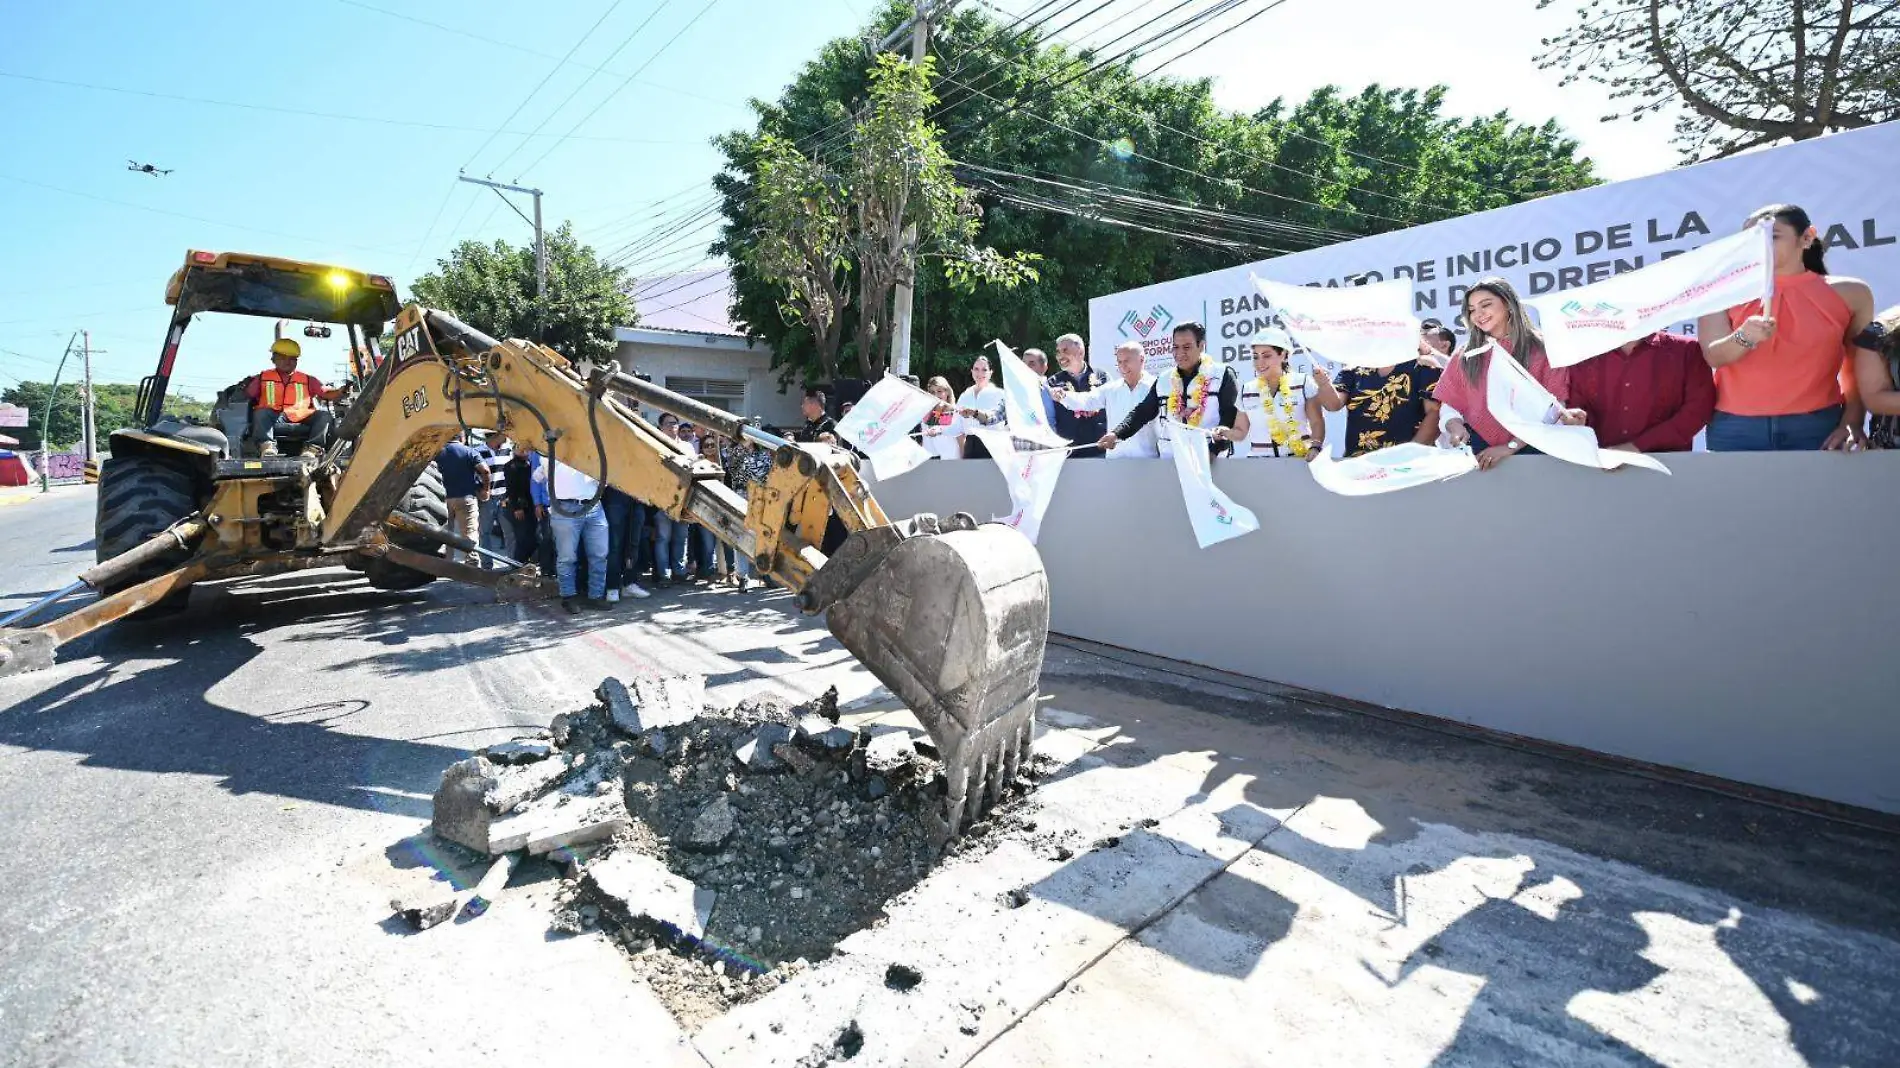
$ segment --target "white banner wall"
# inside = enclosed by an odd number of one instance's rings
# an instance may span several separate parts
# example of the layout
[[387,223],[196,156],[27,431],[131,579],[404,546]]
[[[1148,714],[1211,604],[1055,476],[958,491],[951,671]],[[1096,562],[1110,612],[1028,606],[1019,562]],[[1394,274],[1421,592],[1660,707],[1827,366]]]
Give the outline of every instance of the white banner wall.
[[1880,308],[1900,302],[1900,184],[1893,180],[1894,161],[1900,161],[1900,122],[1887,124],[1534,201],[1105,296],[1090,301],[1089,351],[1095,367],[1112,368],[1114,345],[1130,339],[1143,343],[1151,371],[1168,365],[1171,326],[1196,319],[1208,327],[1208,351],[1223,362],[1246,361],[1251,335],[1267,324],[1273,312],[1249,280],[1249,274],[1288,284],[1339,286],[1349,276],[1368,272],[1374,282],[1404,277],[1414,283],[1414,314],[1439,319],[1463,333],[1457,314],[1464,291],[1484,276],[1503,275],[1527,297],[1579,288],[1740,231],[1749,212],[1776,201],[1806,208],[1826,242],[1829,271],[1868,280]]

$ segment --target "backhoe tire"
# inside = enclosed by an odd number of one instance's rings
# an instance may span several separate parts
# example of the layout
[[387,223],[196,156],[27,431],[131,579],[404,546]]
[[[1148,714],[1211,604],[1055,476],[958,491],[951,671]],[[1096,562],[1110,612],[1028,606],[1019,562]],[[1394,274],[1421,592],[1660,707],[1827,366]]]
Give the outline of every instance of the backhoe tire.
[[[438,469],[432,462],[407,492],[394,512],[438,529],[446,527],[449,519],[444,486]],[[362,572],[366,581],[376,588],[394,591],[414,590],[433,582],[436,576],[394,563],[384,558],[370,557],[363,560]],[[392,535],[392,543],[417,552],[440,556],[443,552],[442,547],[426,539]]]
[[[97,561],[103,562],[130,551],[199,509],[200,477],[178,465],[153,456],[135,455],[106,460],[101,469],[96,501],[95,545]],[[144,582],[180,565],[191,556],[191,549],[181,547],[155,560],[101,592],[107,594]],[[176,610],[185,606],[189,593],[188,588],[145,610],[142,614]]]

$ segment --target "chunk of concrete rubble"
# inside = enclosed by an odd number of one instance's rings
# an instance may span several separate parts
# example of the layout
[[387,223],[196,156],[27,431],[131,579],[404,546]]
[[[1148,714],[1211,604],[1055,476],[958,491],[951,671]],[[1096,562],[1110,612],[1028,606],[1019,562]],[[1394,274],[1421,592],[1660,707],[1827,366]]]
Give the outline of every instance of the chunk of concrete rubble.
[[798,740],[818,748],[836,751],[847,750],[852,747],[856,739],[856,732],[818,715],[807,715],[799,720],[795,727]]
[[744,742],[735,748],[735,759],[753,771],[776,771],[784,765],[773,752],[773,747],[791,741],[795,738],[795,730],[788,725],[777,723],[763,724]]
[[427,889],[392,900],[390,904],[395,913],[417,931],[426,930],[451,918],[458,909],[460,902],[455,892],[447,886],[433,886]]
[[500,846],[493,841],[495,826],[516,806],[540,796],[555,787],[570,768],[569,760],[559,754],[530,764],[515,766],[502,765],[478,756],[459,761],[446,769],[433,799],[433,829],[438,836],[477,851],[493,855],[519,848],[520,844]]
[[668,870],[660,861],[628,849],[623,849],[590,863],[582,870],[582,883],[608,911],[624,922],[652,925],[674,940],[703,938],[717,897],[713,890],[701,888]]
[[809,714],[817,716],[835,724],[841,716],[836,685],[828,687],[823,694],[809,702],[803,707]]
[[816,760],[802,749],[790,742],[776,744],[772,748],[773,756],[797,773],[802,775],[810,771],[816,764]]
[[718,849],[729,839],[736,829],[736,818],[728,795],[721,794],[694,817],[681,840],[682,847],[691,850],[708,852]]
[[899,770],[916,760],[918,755],[916,746],[909,731],[902,728],[892,727],[873,727],[864,750],[867,769],[876,774],[887,775]]
[[493,762],[505,765],[520,765],[544,760],[554,754],[554,747],[547,742],[529,739],[517,739],[486,747],[480,751],[480,755]]
[[650,730],[678,726],[692,721],[703,713],[705,702],[705,681],[702,675],[642,676],[633,678],[631,687],[614,677],[604,678],[595,694],[606,704],[612,723],[630,736],[638,737]]
[[599,808],[587,809],[577,805],[566,806],[566,810],[574,811],[573,815],[555,815],[546,819],[526,838],[525,849],[531,855],[542,855],[561,848],[609,839],[628,828],[630,820],[624,809],[616,803],[609,812]]

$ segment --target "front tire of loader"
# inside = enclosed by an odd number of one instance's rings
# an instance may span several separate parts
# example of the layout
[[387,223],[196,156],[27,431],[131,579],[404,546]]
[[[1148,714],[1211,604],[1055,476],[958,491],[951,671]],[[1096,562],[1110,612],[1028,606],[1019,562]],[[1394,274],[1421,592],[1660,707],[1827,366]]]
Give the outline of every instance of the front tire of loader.
[[[418,478],[393,512],[439,529],[448,525],[447,498],[438,468],[432,463]],[[360,568],[367,582],[378,589],[400,591],[417,589],[435,580],[435,576],[376,557],[365,557]],[[439,556],[443,550],[439,545],[425,539],[392,535],[391,542],[413,551]]]
[[[135,455],[108,459],[101,468],[97,493],[95,533],[96,559],[102,563],[133,549],[197,510],[200,491],[200,476],[180,466],[152,456]],[[191,555],[191,549],[180,547],[151,562],[100,593],[109,594],[149,580],[184,563]],[[183,609],[189,598],[189,588],[150,607],[138,615],[153,615]]]

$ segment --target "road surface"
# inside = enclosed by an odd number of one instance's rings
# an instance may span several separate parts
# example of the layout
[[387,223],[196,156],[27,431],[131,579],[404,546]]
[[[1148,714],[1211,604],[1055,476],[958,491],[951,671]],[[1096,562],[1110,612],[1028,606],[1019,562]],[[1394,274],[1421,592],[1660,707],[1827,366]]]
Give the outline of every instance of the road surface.
[[[64,649],[54,670],[0,682],[0,1065],[244,1065],[790,1063],[795,1043],[852,1019],[866,1035],[859,1063],[1302,1065],[1900,1065],[1900,844],[1892,834],[1461,737],[1282,688],[1073,643],[1053,644],[1045,674],[1045,747],[1066,753],[1071,771],[1043,789],[1044,823],[1130,827],[1125,845],[1057,861],[1008,853],[936,874],[854,948],[859,961],[893,952],[933,906],[952,910],[913,953],[927,979],[905,1011],[872,1011],[892,994],[876,982],[832,1009],[825,997],[853,988],[846,956],[690,1037],[681,1033],[603,939],[548,936],[551,870],[531,865],[484,918],[412,936],[389,919],[388,898],[451,864],[423,833],[439,772],[473,748],[587,703],[600,677],[658,667],[705,672],[718,696],[869,692],[870,678],[782,596],[686,590],[580,620],[439,583],[411,595],[379,594],[345,574],[324,571],[200,590],[186,615],[119,627]],[[0,508],[0,611],[62,585],[92,558],[90,489]],[[1001,989],[977,1023],[933,1031],[931,1010]],[[1027,884],[1031,907],[997,906],[998,879]]]

